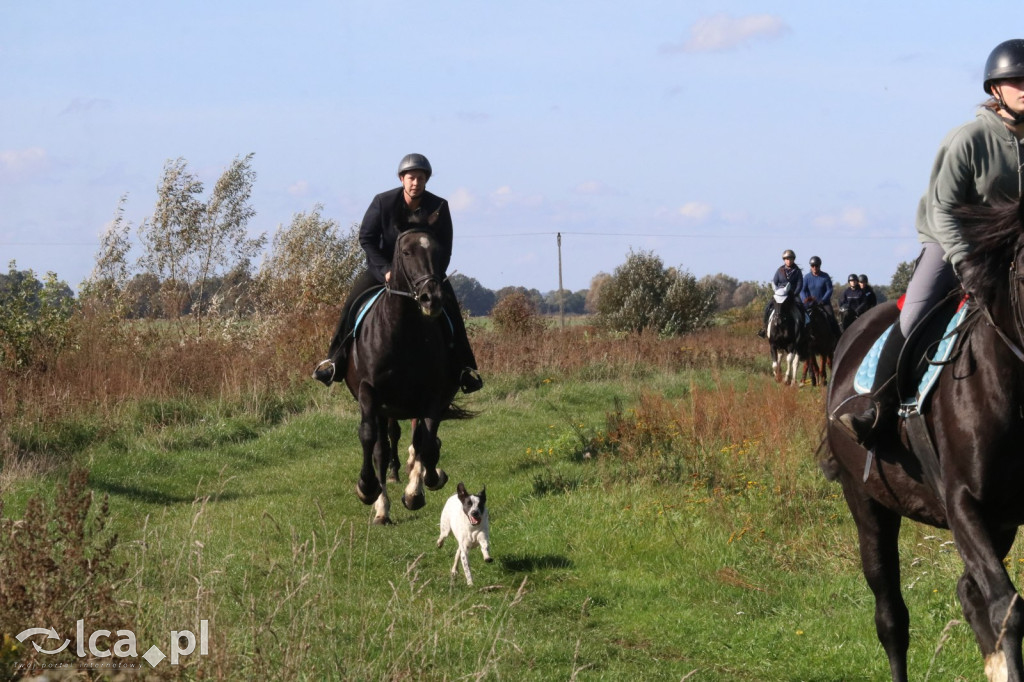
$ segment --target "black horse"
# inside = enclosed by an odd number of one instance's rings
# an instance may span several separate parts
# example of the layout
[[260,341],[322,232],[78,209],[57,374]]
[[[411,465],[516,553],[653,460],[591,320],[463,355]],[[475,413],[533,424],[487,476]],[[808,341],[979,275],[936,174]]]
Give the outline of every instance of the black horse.
[[443,314],[442,266],[439,245],[431,232],[413,227],[401,233],[396,243],[389,284],[364,317],[349,354],[345,374],[346,385],[359,404],[361,419],[359,435],[363,451],[363,464],[355,490],[362,503],[375,505],[375,523],[390,523],[390,503],[387,493],[387,468],[396,455],[399,434],[398,420],[413,419],[413,433],[408,462],[409,479],[401,501],[411,511],[425,505],[423,485],[432,490],[439,490],[447,483],[447,474],[438,467],[441,443],[437,436],[440,422],[445,419],[468,417],[469,413],[451,404],[459,388],[446,325],[450,324]]
[[767,338],[769,342],[773,373],[777,381],[785,380],[786,385],[794,383],[797,379],[797,370],[800,357],[803,353],[803,312],[794,296],[785,296],[784,289],[779,289],[774,295],[771,316],[767,329]]
[[827,385],[829,373],[833,364],[833,356],[837,340],[832,324],[821,303],[814,303],[809,306],[808,311],[809,321],[805,328],[806,344],[806,359],[802,378],[805,378],[810,371],[812,385]]
[[969,316],[962,327],[960,347],[943,369],[923,411],[923,423],[938,460],[927,457],[927,448],[907,449],[914,430],[902,419],[877,435],[872,454],[860,447],[835,417],[849,409],[863,409],[862,399],[853,399],[852,383],[859,364],[873,341],[899,315],[895,304],[884,304],[865,313],[841,338],[835,355],[835,371],[828,398],[826,443],[831,453],[821,465],[827,476],[839,480],[857,526],[863,570],[875,598],[876,633],[889,659],[892,680],[906,681],[910,615],[900,592],[898,537],[902,517],[950,530],[965,568],[956,588],[964,614],[975,634],[990,680],[1024,681],[1021,644],[1024,627],[1024,607],[1003,563],[1024,518],[1024,451],[1024,349],[1024,203],[990,209],[976,208],[963,212],[965,237],[975,247],[961,268],[964,285],[971,295]]

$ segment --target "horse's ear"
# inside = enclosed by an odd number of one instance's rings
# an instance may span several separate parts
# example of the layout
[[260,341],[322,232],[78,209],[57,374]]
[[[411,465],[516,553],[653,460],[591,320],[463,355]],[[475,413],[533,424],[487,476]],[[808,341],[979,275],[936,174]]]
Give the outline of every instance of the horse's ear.
[[440,214],[446,203],[446,201],[442,201],[439,207],[429,216],[427,220],[427,224],[431,226],[440,218]]

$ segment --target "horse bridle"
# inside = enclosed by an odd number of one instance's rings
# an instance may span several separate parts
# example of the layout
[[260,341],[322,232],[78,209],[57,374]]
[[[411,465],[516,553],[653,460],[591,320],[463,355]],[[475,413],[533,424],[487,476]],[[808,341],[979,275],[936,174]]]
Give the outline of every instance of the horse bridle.
[[[451,276],[441,279],[435,274],[431,273],[422,276],[411,282],[410,291],[394,288],[389,281],[385,281],[385,290],[388,295],[392,294],[418,300],[422,288],[431,281],[436,282],[439,286]],[[401,249],[401,240],[408,235],[416,233],[423,234],[429,234],[424,230],[409,230],[400,234],[396,244],[396,249]],[[403,267],[402,275],[407,277]],[[403,265],[402,259],[399,259],[400,266]]]

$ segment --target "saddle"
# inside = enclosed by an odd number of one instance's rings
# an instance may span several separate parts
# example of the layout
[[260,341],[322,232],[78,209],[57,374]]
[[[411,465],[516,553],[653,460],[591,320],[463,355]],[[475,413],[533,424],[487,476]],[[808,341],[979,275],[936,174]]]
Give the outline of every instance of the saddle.
[[[896,381],[902,412],[915,408],[920,411],[936,381],[943,365],[948,362],[957,344],[961,325],[969,311],[966,301],[956,292],[933,307],[911,332],[899,355]],[[854,389],[861,395],[869,394],[874,381],[878,358],[892,328],[891,325],[879,336],[863,359],[854,380]],[[902,298],[898,304],[902,308]]]
[[[923,416],[927,411],[927,399],[936,383],[943,366],[951,361],[963,333],[962,327],[970,312],[967,300],[958,289],[930,310],[911,332],[900,353],[897,363],[897,391],[900,398],[899,416],[905,428],[907,445],[922,466],[925,481],[943,504],[945,503],[938,456]],[[854,380],[854,390],[862,395],[870,393],[881,350],[893,326],[891,325],[880,335],[862,361]],[[871,456],[871,451],[865,467],[865,481],[868,474]],[[898,304],[902,308],[902,297]]]

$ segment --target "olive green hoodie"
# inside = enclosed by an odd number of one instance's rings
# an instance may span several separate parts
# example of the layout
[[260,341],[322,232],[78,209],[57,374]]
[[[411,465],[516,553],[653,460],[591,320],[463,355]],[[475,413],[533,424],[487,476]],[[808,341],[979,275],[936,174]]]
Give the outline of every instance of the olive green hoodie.
[[963,239],[959,222],[952,213],[956,206],[985,204],[989,205],[1001,199],[1019,199],[1024,191],[1024,151],[1019,140],[1007,127],[1001,117],[986,107],[979,111],[975,120],[953,129],[943,141],[934,162],[928,188],[918,206],[916,225],[920,243],[936,242],[946,251],[944,258],[956,268],[970,247]]

